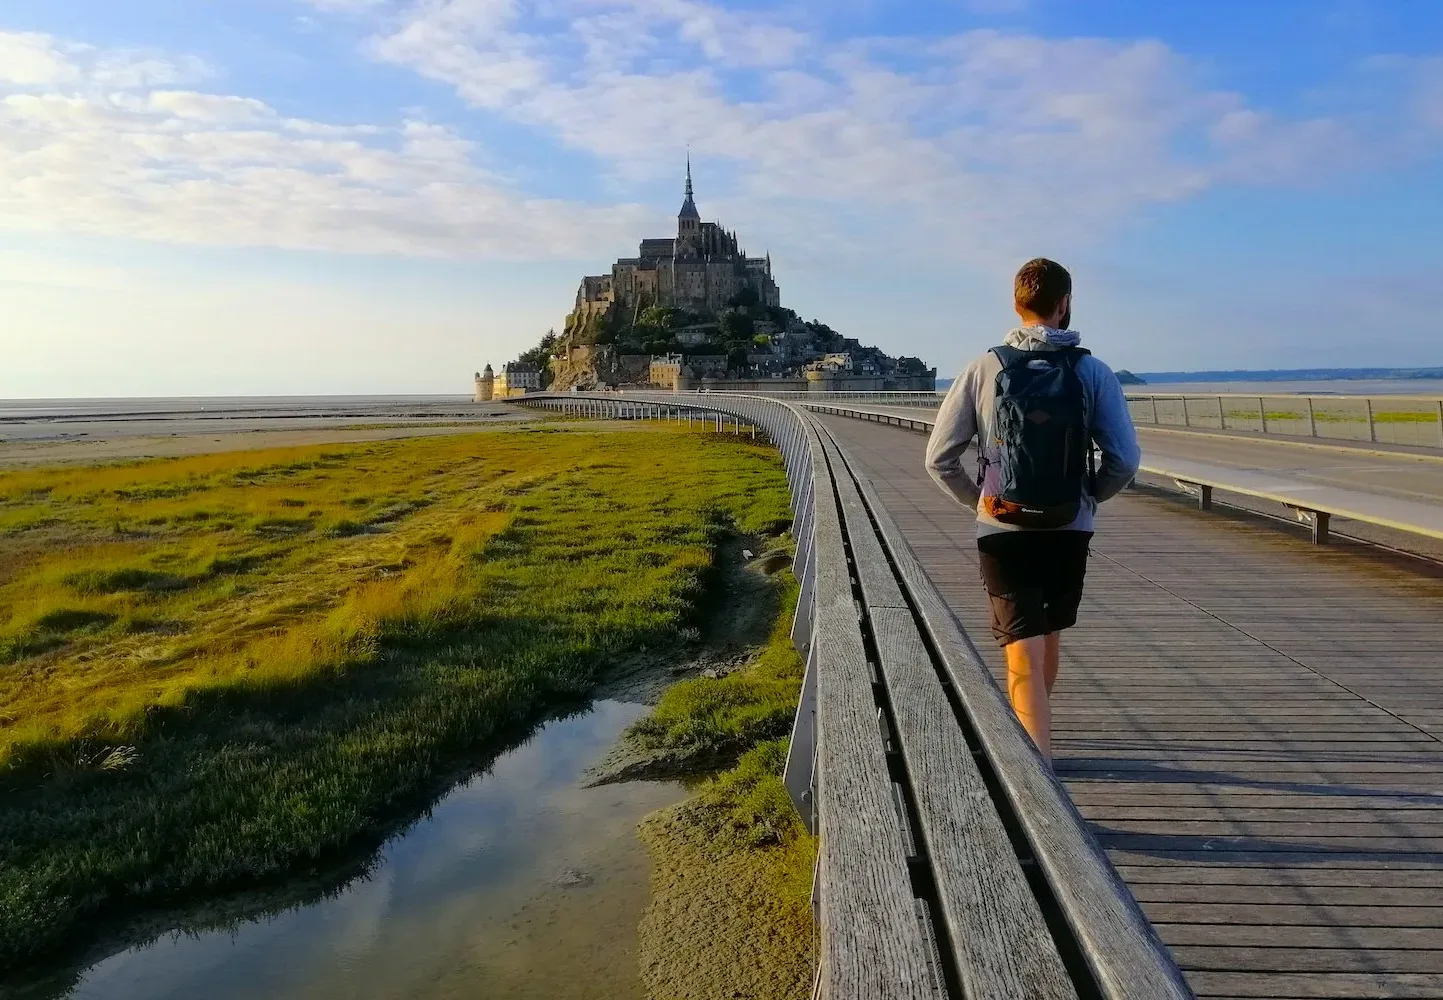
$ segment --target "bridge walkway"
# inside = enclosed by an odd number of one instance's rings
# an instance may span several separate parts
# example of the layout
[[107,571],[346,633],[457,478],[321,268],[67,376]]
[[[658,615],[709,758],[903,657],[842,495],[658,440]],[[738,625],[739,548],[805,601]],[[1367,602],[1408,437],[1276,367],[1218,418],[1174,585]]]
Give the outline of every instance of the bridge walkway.
[[[1107,505],[1098,524],[1081,624],[1066,636],[1055,710],[1057,773],[1201,998],[1443,997],[1443,646],[1443,577],[1418,562],[1348,544],[1321,549],[1248,514],[1198,513],[1184,499],[1139,489]],[[940,590],[1002,678],[1002,658],[991,642],[969,515],[937,490],[922,470],[923,435],[882,425],[827,415],[821,418],[875,489]]]

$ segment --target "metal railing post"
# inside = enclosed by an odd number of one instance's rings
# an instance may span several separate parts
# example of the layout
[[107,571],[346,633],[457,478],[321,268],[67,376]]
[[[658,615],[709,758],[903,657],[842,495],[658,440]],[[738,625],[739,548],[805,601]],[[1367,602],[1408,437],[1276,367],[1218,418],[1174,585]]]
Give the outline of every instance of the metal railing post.
[[1191,427],[1190,416],[1187,401],[1188,397],[1184,396],[1178,397],[1181,399],[1184,416],[1184,423],[1185,427]]
[[1259,407],[1261,427],[1264,434],[1268,433],[1267,415],[1265,406],[1264,397],[1259,397]]
[[1369,434],[1369,439],[1372,443],[1377,441],[1374,413],[1371,398],[1365,399]]
[[1307,400],[1309,427],[1309,437],[1317,438],[1316,417],[1313,398],[1309,396]]
[[1220,394],[1217,398],[1218,413],[1219,421],[1219,427],[1222,431],[1226,429],[1225,413],[1224,408],[1223,398]]
[[1152,414],[1152,422],[1154,426],[1159,425],[1159,420],[1157,406],[1157,397],[1153,394],[1150,398]]
[[1438,403],[1439,444],[1443,447],[1443,399],[1440,399]]

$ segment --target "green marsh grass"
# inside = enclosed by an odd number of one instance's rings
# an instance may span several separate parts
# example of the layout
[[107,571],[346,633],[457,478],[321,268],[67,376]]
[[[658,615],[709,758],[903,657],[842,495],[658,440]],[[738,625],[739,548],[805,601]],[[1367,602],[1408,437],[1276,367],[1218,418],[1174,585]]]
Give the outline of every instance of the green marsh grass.
[[0,969],[24,964],[64,944],[75,948],[94,919],[284,875],[385,835],[449,780],[557,705],[585,696],[607,664],[643,646],[663,647],[699,617],[715,545],[725,530],[772,535],[786,528],[789,513],[782,470],[773,450],[728,438],[660,428],[643,433],[556,427],[552,433],[518,431],[222,454],[89,468],[30,469],[0,474]]
[[745,669],[719,678],[701,677],[678,682],[667,689],[652,712],[631,727],[628,736],[640,750],[669,750],[702,763],[706,768],[731,767],[742,754],[763,742],[789,736],[805,666],[789,640],[799,589],[788,571],[780,574],[781,609],[767,644]]

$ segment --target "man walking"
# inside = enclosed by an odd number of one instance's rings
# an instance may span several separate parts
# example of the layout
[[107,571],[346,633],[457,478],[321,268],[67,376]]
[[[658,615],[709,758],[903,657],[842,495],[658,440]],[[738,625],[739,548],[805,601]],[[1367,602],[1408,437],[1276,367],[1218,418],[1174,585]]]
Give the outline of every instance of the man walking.
[[[977,510],[979,562],[991,608],[992,630],[1007,659],[1009,698],[1017,717],[1046,761],[1051,761],[1049,697],[1058,673],[1060,632],[1076,623],[1097,502],[1112,498],[1134,478],[1141,452],[1122,389],[1112,370],[1079,346],[1080,336],[1071,330],[1071,275],[1058,263],[1040,258],[1027,262],[1015,276],[1014,305],[1023,325],[1007,333],[1003,343],[972,363],[953,384],[943,403],[927,448],[926,466],[933,479],[960,503]],[[979,441],[976,473],[965,464],[964,453],[974,437]],[[1102,452],[1100,466],[1094,461],[1093,444]]]

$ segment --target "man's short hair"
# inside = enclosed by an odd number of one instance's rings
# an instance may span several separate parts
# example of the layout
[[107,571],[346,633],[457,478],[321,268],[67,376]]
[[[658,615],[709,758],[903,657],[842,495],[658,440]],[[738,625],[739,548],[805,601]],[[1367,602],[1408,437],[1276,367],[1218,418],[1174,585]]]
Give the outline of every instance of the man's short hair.
[[1050,317],[1073,288],[1069,272],[1059,264],[1046,258],[1036,258],[1027,262],[1017,273],[1014,284],[1014,298],[1016,306],[1040,317]]

